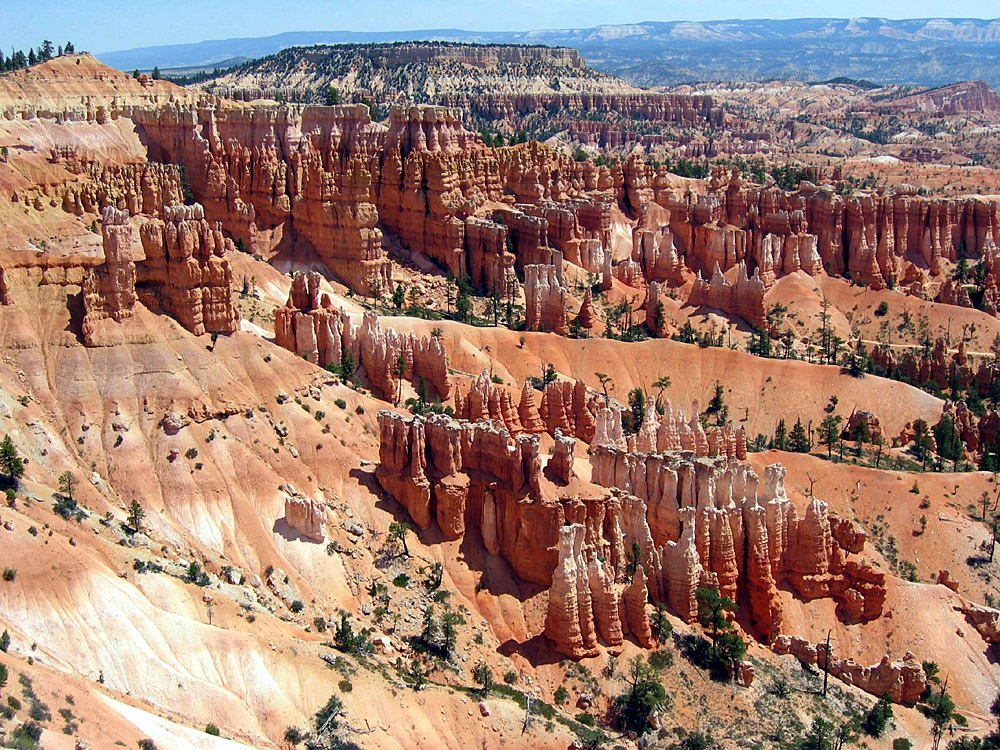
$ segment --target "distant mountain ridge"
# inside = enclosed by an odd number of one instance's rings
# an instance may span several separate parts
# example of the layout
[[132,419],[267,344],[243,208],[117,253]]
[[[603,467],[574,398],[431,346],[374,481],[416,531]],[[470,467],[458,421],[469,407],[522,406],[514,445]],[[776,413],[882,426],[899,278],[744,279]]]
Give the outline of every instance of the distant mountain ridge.
[[291,101],[322,102],[331,85],[345,96],[371,97],[383,104],[460,102],[467,105],[470,97],[578,94],[601,95],[639,93],[637,89],[618,78],[587,69],[577,50],[565,47],[431,42],[403,42],[383,44],[298,46],[230,68],[220,76],[209,79],[212,91],[236,98],[282,97]]
[[741,20],[656,22],[520,32],[478,32],[455,29],[436,29],[393,32],[290,32],[268,37],[205,41],[199,43],[142,48],[96,55],[106,64],[122,69],[211,67],[234,60],[264,57],[291,46],[372,42],[433,41],[553,45],[577,48],[595,70],[621,77],[636,85],[649,86],[720,80],[760,80],[783,79],[816,80],[845,77],[924,86],[942,86],[960,80],[979,79],[1000,87],[1000,19],[804,19],[782,20]]

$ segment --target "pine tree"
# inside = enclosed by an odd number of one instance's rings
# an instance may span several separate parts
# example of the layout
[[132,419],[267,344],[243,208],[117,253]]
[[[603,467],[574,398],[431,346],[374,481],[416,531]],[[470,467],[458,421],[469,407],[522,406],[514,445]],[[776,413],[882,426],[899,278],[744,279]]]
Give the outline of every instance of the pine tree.
[[823,420],[820,426],[820,440],[828,449],[828,456],[832,458],[832,450],[836,445],[839,437],[841,418],[830,412]]
[[73,43],[68,41],[64,46],[64,50],[65,54],[75,54],[75,48]]
[[28,67],[32,67],[36,65],[38,61],[36,54],[33,48],[30,48],[28,55]]
[[9,435],[5,435],[2,441],[0,441],[0,467],[7,476],[9,481],[16,487],[18,480],[24,475],[24,461],[19,455]]
[[799,418],[793,428],[790,438],[790,447],[791,451],[799,453],[808,453],[811,447],[809,441],[805,428]]
[[776,427],[772,444],[774,449],[783,451],[787,449],[787,430],[785,420],[781,419]]
[[160,70],[156,65],[152,71],[151,76],[153,80],[160,80],[162,76]]
[[140,503],[135,499],[133,499],[130,504],[128,511],[127,522],[129,527],[137,532],[141,531],[142,522],[145,517],[145,512]]

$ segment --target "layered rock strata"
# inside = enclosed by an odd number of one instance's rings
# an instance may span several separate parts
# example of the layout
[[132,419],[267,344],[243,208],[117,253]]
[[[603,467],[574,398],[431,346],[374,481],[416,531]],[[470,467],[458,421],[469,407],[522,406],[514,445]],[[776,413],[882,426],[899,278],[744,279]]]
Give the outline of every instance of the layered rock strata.
[[176,319],[182,326],[195,335],[207,333],[231,333],[239,328],[239,314],[234,305],[232,293],[232,272],[227,254],[232,248],[232,242],[224,238],[220,227],[205,220],[200,205],[163,207],[164,220],[152,218],[139,226],[145,259],[135,263],[135,236],[128,212],[108,207],[104,209],[102,230],[105,260],[101,266],[87,269],[83,276],[83,340],[88,347],[118,341],[118,332],[111,322],[119,323],[133,316],[137,300],[153,310],[162,310]]
[[275,310],[275,343],[321,366],[342,363],[346,357],[363,368],[374,390],[384,398],[397,398],[400,379],[410,381],[422,397],[428,400],[435,396],[442,400],[450,399],[452,386],[447,353],[441,341],[434,337],[399,333],[390,327],[383,330],[377,316],[371,310],[365,313],[360,328],[353,324],[350,316],[342,310],[335,310],[329,296],[320,292],[321,276],[315,271],[295,273],[286,306]]
[[161,309],[174,317],[188,330],[197,335],[205,333],[231,333],[239,328],[239,314],[235,307],[232,292],[232,271],[227,254],[234,249],[233,242],[224,236],[220,223],[206,221],[202,206],[196,204],[189,206],[168,206],[163,209],[164,220],[153,219],[141,225],[140,236],[146,260],[137,265],[136,287],[140,301],[152,309]]
[[[907,652],[901,660],[892,661],[884,655],[878,665],[864,666],[849,658],[839,659],[835,657],[829,659],[829,673],[847,683],[858,687],[875,696],[889,695],[894,702],[912,706],[919,700],[927,685],[927,677],[920,663],[912,653]],[[792,654],[804,665],[817,665],[825,670],[827,660],[825,643],[813,645],[803,638],[782,635],[773,642],[773,650],[779,654]]]
[[569,332],[566,313],[569,292],[563,283],[561,269],[552,265],[526,265],[525,270],[525,317],[527,329],[537,331],[545,331],[564,335]]
[[134,260],[134,232],[127,212],[108,207],[102,212],[102,232],[105,261],[103,265],[87,269],[83,278],[82,293],[84,312],[82,330],[85,346],[95,346],[107,340],[114,341],[107,333],[104,321],[109,320],[119,323],[133,316],[137,297],[135,288],[136,280],[136,266]]
[[[844,620],[863,621],[880,616],[885,598],[884,575],[853,557],[864,549],[865,533],[849,521],[832,516],[824,503],[814,497],[801,516],[784,492],[784,468],[770,465],[762,479],[734,458],[693,458],[691,452],[630,454],[606,439],[615,435],[614,423],[600,424],[591,452],[593,483],[611,490],[592,489],[589,497],[560,497],[556,486],[573,478],[562,468],[570,465],[570,440],[561,435],[551,462],[553,484],[542,476],[536,436],[512,435],[497,422],[462,422],[444,416],[406,417],[383,411],[379,416],[381,431],[381,462],[376,475],[384,488],[405,506],[416,525],[426,529],[435,519],[445,538],[455,539],[476,527],[488,551],[503,556],[522,579],[551,585],[555,575],[567,578],[550,592],[551,635],[557,648],[572,655],[592,652],[587,621],[606,622],[599,633],[629,630],[641,641],[647,640],[643,600],[664,603],[688,623],[697,620],[696,588],[709,585],[735,601],[747,601],[747,624],[760,637],[770,642],[782,632],[783,614],[778,588],[789,585],[803,599],[834,598]],[[631,549],[638,547],[642,584],[628,577]],[[571,588],[578,593],[573,601],[553,601]],[[584,527],[571,538],[562,530],[568,523]],[[613,622],[622,605],[628,614]],[[586,576],[587,595],[580,593]]]
[[865,621],[881,616],[885,596],[884,575],[849,555],[862,551],[864,532],[829,514],[826,504],[814,498],[801,518],[783,490],[784,469],[779,465],[769,466],[762,483],[747,465],[728,459],[690,459],[671,454],[630,453],[609,445],[591,446],[592,482],[619,489],[643,500],[651,543],[643,551],[654,601],[668,601],[672,609],[687,622],[697,618],[696,587],[709,584],[736,601],[746,596],[750,623],[755,633],[768,642],[781,632],[783,616],[778,587],[786,583],[805,599],[832,597],[838,601],[840,616],[850,621]]

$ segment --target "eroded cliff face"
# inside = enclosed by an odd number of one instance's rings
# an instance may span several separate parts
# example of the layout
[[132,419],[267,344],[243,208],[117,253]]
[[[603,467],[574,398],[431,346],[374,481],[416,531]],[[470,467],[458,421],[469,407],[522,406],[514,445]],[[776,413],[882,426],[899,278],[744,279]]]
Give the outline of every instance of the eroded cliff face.
[[960,255],[992,259],[1000,232],[1000,206],[982,199],[929,199],[918,196],[913,188],[902,186],[892,192],[853,196],[838,195],[830,188],[803,183],[798,190],[791,192],[745,184],[737,172],[715,174],[707,193],[694,199],[657,186],[660,176],[647,169],[645,181],[652,186],[641,198],[670,210],[671,244],[652,256],[653,268],[657,262],[666,270],[653,272],[665,275],[674,262],[672,253],[679,253],[689,270],[711,275],[717,265],[723,273],[744,262],[748,275],[758,275],[766,288],[780,275],[800,270],[813,274],[823,270],[832,275],[850,275],[851,279],[879,289],[903,279],[914,259],[936,276],[941,273],[941,259],[956,261]]
[[85,270],[82,287],[84,314],[82,329],[84,341],[89,347],[95,345],[102,339],[100,329],[109,327],[102,322],[109,319],[117,323],[133,316],[137,297],[135,288],[136,278],[136,265],[133,260],[133,248],[134,232],[127,212],[108,207],[103,210],[102,232],[105,261],[103,265]]
[[224,222],[230,234],[251,244],[258,232],[281,228],[319,257],[335,275],[362,294],[383,293],[392,289],[379,221],[400,237],[405,245],[438,261],[457,277],[468,275],[481,288],[509,295],[517,288],[513,262],[552,262],[546,248],[550,231],[558,241],[574,247],[602,231],[607,221],[579,207],[569,213],[570,221],[550,227],[546,218],[511,209],[501,223],[475,213],[488,201],[503,201],[510,195],[533,205],[548,200],[563,200],[599,187],[598,168],[591,164],[580,164],[534,143],[509,149],[488,149],[463,127],[458,111],[428,106],[394,109],[387,125],[372,122],[365,107],[242,107],[205,99],[199,106],[179,105],[171,108],[137,109],[131,113],[148,141],[151,160],[183,164],[190,186],[210,217]]
[[234,305],[232,291],[232,272],[227,254],[232,250],[232,242],[223,237],[220,225],[206,222],[200,205],[168,206],[162,208],[164,219],[149,218],[140,225],[138,234],[146,257],[135,262],[136,234],[127,211],[106,207],[102,215],[102,233],[105,258],[103,264],[81,268],[83,311],[82,332],[84,343],[89,346],[122,343],[124,333],[120,324],[133,317],[137,301],[153,310],[168,313],[192,334],[231,333],[239,328],[239,314]]
[[422,398],[450,399],[452,392],[447,353],[442,343],[435,337],[399,333],[390,327],[383,330],[379,318],[372,312],[366,312],[359,328],[344,310],[335,310],[329,296],[320,292],[321,276],[316,272],[295,272],[286,306],[275,309],[275,343],[322,367],[349,362],[363,367],[374,390],[385,399],[398,400],[400,379],[410,381]]
[[203,208],[199,204],[163,207],[163,221],[153,219],[141,225],[140,232],[145,261],[137,265],[137,291],[140,299],[151,309],[161,309],[174,317],[188,330],[197,335],[205,333],[231,333],[239,328],[239,314],[233,302],[232,271],[228,256],[234,249],[233,241],[224,236],[220,223],[206,220]]
[[[646,605],[663,604],[688,623],[698,619],[697,588],[706,586],[747,605],[746,626],[768,644],[785,632],[779,587],[789,586],[803,599],[834,598],[841,618],[852,623],[881,617],[885,596],[885,576],[855,557],[864,549],[865,533],[853,523],[830,514],[826,504],[814,497],[801,514],[785,494],[783,467],[770,465],[762,481],[737,455],[734,436],[716,441],[714,451],[704,433],[697,440],[687,421],[668,410],[665,429],[653,428],[629,441],[655,451],[658,438],[665,442],[661,452],[628,452],[617,415],[604,408],[591,446],[592,484],[575,477],[572,456],[574,440],[555,428],[556,446],[543,474],[535,436],[512,435],[501,421],[466,422],[439,415],[427,418],[380,412],[381,462],[376,475],[383,488],[400,501],[422,529],[436,521],[445,538],[455,539],[477,529],[488,552],[505,557],[520,578],[550,586],[545,632],[556,649],[576,659],[595,654],[601,642],[612,648],[621,644],[622,632],[632,632],[641,643],[652,644]],[[488,417],[491,399],[500,413],[512,411],[512,401],[503,409],[483,384],[470,393],[466,413]],[[690,430],[682,441],[677,425]]]
[[[364,107],[247,106],[205,98],[201,103],[151,108],[134,107],[123,113],[139,124],[152,160],[183,164],[187,182],[211,220],[221,221],[228,235],[262,252],[270,252],[278,238],[324,261],[329,271],[363,295],[385,295],[392,287],[382,228],[398,236],[406,248],[425,254],[457,278],[467,276],[479,290],[511,300],[518,296],[518,271],[525,276],[525,304],[529,327],[559,332],[568,330],[561,268],[567,262],[599,275],[607,289],[614,280],[643,291],[651,284],[683,288],[689,305],[716,308],[762,328],[766,323],[764,296],[777,278],[797,271],[843,275],[877,289],[919,276],[921,267],[935,277],[960,256],[986,259],[987,267],[999,269],[1000,208],[986,200],[927,200],[905,185],[889,193],[848,196],[806,183],[792,193],[745,183],[736,172],[718,171],[700,195],[682,191],[664,169],[631,158],[611,166],[578,161],[535,142],[507,148],[488,148],[464,127],[460,110],[429,105],[395,108],[386,123],[374,123]],[[611,247],[611,216],[616,203],[634,222],[631,253],[615,263]],[[660,336],[669,333],[669,325],[655,317],[657,296],[647,292],[647,325]],[[156,193],[151,173],[136,194]],[[966,305],[967,300],[941,289],[944,301]],[[73,210],[84,199],[69,193],[61,199]]]
[[889,695],[894,702],[912,706],[919,700],[928,683],[926,674],[921,664],[911,652],[907,652],[901,660],[891,660],[885,655],[877,665],[863,666],[851,658],[837,658],[833,653],[828,660],[826,643],[811,644],[803,638],[789,636],[779,636],[773,645],[776,654],[793,654],[803,665],[817,665],[847,683],[858,687],[873,695]]

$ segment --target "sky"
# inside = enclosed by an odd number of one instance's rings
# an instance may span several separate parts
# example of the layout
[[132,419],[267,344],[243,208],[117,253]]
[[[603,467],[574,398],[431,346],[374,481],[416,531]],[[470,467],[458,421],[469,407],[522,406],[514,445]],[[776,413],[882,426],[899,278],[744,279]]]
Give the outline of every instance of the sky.
[[513,31],[553,28],[579,28],[644,21],[711,20],[734,18],[795,18],[810,14],[831,17],[881,16],[891,18],[951,17],[993,18],[1000,15],[1000,4],[995,0],[879,0],[828,0],[821,5],[803,4],[801,0],[712,0],[511,0],[268,0],[34,0],[27,2],[0,0],[0,45],[3,49],[35,47],[45,38],[59,45],[72,40],[77,49],[99,53],[147,46],[229,38],[266,36],[287,31],[392,31],[437,28],[457,28],[480,31]]

